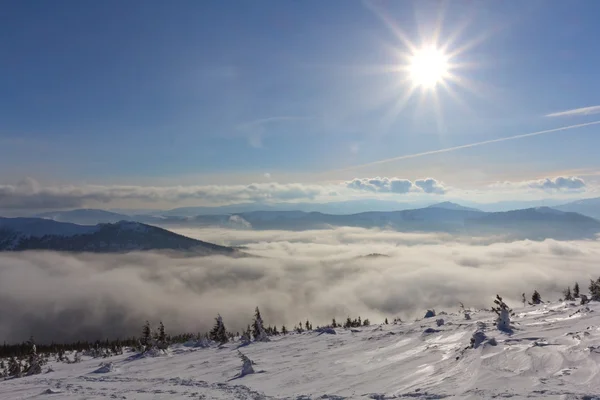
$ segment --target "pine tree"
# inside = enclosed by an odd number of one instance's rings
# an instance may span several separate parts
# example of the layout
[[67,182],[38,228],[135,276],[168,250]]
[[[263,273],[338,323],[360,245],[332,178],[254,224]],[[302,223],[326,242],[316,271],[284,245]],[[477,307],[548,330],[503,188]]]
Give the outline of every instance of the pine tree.
[[150,349],[152,345],[152,332],[149,321],[146,321],[146,322],[143,327],[142,331],[142,335],[140,339],[140,343],[143,347],[142,351],[146,351]]
[[573,288],[573,297],[575,298],[579,298],[580,296],[580,288],[578,283],[576,282]]
[[312,327],[308,319],[307,320],[305,324],[305,328],[308,332],[309,331],[313,328]]
[[387,325],[388,324],[388,320],[386,316],[384,323]]
[[344,328],[349,328],[353,326],[353,323],[350,317],[348,316],[346,321],[344,325]]
[[515,315],[511,309],[510,309],[498,294],[494,302],[496,306],[492,307],[492,311],[494,311],[497,315],[496,323],[499,330],[506,331],[511,331],[511,324],[510,317]]
[[331,327],[334,328],[338,327],[335,317],[334,319],[333,317]]
[[363,322],[363,326],[369,326],[370,324],[370,323],[369,319],[365,319]]
[[564,299],[566,301],[573,301],[574,299],[573,295],[572,295],[570,287],[566,287],[568,288],[563,291]]
[[227,332],[221,317],[219,314],[218,317],[214,320],[216,320],[215,324],[209,335],[210,339],[219,343],[223,344],[228,342]]
[[525,306],[527,302],[526,298],[526,294],[524,292],[522,295],[522,300],[523,306]]
[[264,342],[269,341],[269,340],[265,331],[263,321],[258,307],[256,307],[253,325],[253,331],[252,331],[255,341],[259,341]]
[[590,283],[589,289],[591,297],[590,300],[596,301],[600,301],[600,279],[599,277],[597,281],[591,280]]
[[20,362],[13,356],[9,359],[8,364],[8,376],[20,378],[22,375],[22,366]]
[[41,363],[42,361],[38,355],[37,350],[33,337],[31,337],[27,343],[30,349],[28,360],[29,365],[26,371],[26,375],[33,375],[42,373]]
[[541,303],[542,302],[541,297],[538,291],[536,290],[534,290],[534,292],[532,296],[532,304],[534,304],[536,305]]
[[162,321],[160,321],[157,339],[157,347],[161,350],[165,350],[168,348],[169,344],[166,333],[165,334],[165,329],[164,325]]
[[281,333],[284,335],[287,335],[288,331],[285,325],[283,325],[281,329]]
[[240,358],[242,362],[242,369],[240,374],[240,378],[248,374],[252,374],[254,373],[253,366],[252,367],[253,362],[245,355],[238,350],[238,355]]

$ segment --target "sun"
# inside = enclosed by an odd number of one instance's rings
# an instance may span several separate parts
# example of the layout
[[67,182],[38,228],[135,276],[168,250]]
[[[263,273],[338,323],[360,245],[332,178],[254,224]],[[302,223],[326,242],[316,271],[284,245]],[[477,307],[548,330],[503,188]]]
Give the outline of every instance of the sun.
[[437,84],[443,83],[449,77],[449,65],[448,56],[441,50],[433,46],[429,46],[417,50],[413,53],[409,63],[409,73],[410,79],[414,85],[419,86],[425,89],[431,89],[435,88]]

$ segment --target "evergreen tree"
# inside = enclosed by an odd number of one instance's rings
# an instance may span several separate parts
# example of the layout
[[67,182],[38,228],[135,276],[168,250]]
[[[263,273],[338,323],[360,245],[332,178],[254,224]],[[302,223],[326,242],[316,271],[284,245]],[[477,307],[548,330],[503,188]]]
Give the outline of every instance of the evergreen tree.
[[214,320],[216,320],[215,324],[209,335],[210,339],[219,343],[223,344],[228,342],[227,332],[223,322],[222,318],[219,314],[218,317]]
[[281,329],[281,333],[284,335],[287,335],[288,331],[285,325],[283,325]]
[[534,290],[534,292],[532,296],[532,304],[534,304],[536,305],[541,303],[542,302],[541,297],[538,291],[536,290]]
[[596,301],[600,301],[600,279],[599,277],[597,281],[592,280],[591,279],[589,288],[590,294],[591,295],[590,300]]
[[307,331],[308,331],[312,330],[312,326],[309,321],[308,318],[305,324],[305,327]]
[[344,328],[349,328],[353,326],[353,323],[350,317],[348,316],[346,321],[344,325]]
[[337,323],[334,317],[332,320],[332,322],[331,327],[334,328],[338,327]]
[[388,320],[386,316],[384,324],[385,322],[386,326],[388,324]]
[[143,347],[142,351],[146,351],[147,350],[151,347],[152,341],[152,332],[149,321],[146,321],[146,322],[143,327],[142,331],[142,335],[140,339],[140,343]]
[[22,376],[22,367],[20,361],[19,361],[13,356],[9,359],[8,364],[8,376],[12,377],[16,377],[18,378]]
[[168,348],[169,344],[166,333],[165,334],[165,329],[164,325],[162,321],[160,321],[157,339],[157,347],[161,350],[165,350]]
[[238,354],[242,362],[243,363],[242,368],[240,375],[240,377],[244,376],[248,374],[252,374],[254,373],[253,366],[252,367],[253,362],[245,355],[238,350]]
[[511,331],[511,322],[510,317],[515,315],[511,309],[510,309],[498,294],[494,302],[496,306],[492,307],[492,311],[494,311],[497,315],[496,323],[499,330],[506,331]]
[[42,361],[38,355],[36,346],[33,337],[31,337],[27,344],[30,347],[28,359],[28,367],[26,371],[26,375],[31,375],[40,374],[42,371],[41,365]]
[[524,292],[522,295],[522,300],[523,306],[525,306],[527,302],[526,298],[526,294]]
[[578,283],[576,282],[573,288],[573,297],[575,298],[579,298],[580,296],[580,288]]
[[570,287],[566,287],[568,288],[563,291],[564,299],[566,301],[573,301],[574,299],[573,295],[572,295]]
[[363,322],[363,326],[369,326],[370,324],[370,323],[369,319],[365,319]]
[[252,333],[255,341],[259,341],[264,342],[269,340],[265,331],[263,321],[258,307],[256,306],[254,319],[253,324],[253,329]]

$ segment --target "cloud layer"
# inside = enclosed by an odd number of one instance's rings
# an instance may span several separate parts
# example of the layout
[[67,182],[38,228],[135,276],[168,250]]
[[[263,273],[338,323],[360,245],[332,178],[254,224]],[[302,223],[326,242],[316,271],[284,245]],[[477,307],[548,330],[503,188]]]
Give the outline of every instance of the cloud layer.
[[410,180],[393,177],[394,178],[380,177],[373,178],[356,178],[346,183],[347,188],[360,191],[384,193],[392,193],[403,194],[411,192],[422,192],[430,194],[444,194],[446,190],[442,183],[432,178],[418,179],[414,183]]
[[[470,307],[489,307],[496,293],[503,295],[513,307],[517,307],[521,293],[539,290],[543,298],[558,298],[563,287],[578,279],[584,288],[589,278],[597,278],[596,262],[600,253],[600,242],[537,242],[491,243],[476,239],[458,239],[443,235],[410,234],[352,228],[344,228],[329,231],[279,232],[246,232],[222,230],[203,230],[185,232],[197,237],[224,244],[244,244],[250,252],[263,258],[231,259],[224,257],[194,258],[152,253],[133,253],[121,255],[64,254],[42,252],[0,253],[0,337],[9,342],[21,341],[33,334],[41,341],[91,339],[139,334],[143,320],[163,320],[170,331],[207,331],[217,313],[221,313],[229,329],[239,330],[250,322],[254,306],[259,306],[267,323],[290,326],[309,317],[314,325],[327,323],[332,318],[342,319],[349,315],[367,317],[376,322],[395,316],[410,318],[420,316],[427,307],[455,311],[460,301]],[[372,253],[381,253],[390,257],[367,258],[360,257]]]
[[0,185],[0,209],[48,209],[80,207],[91,203],[104,204],[120,200],[133,200],[148,203],[154,203],[159,201],[176,203],[187,200],[194,200],[212,203],[256,201],[287,201],[303,199],[307,200],[328,192],[328,188],[321,185],[264,183],[246,185],[217,185],[195,186],[156,187],[148,186],[114,186],[88,185],[42,186],[32,179],[27,179],[15,185]]
[[491,188],[496,189],[502,188],[507,189],[532,189],[541,190],[549,192],[575,192],[584,191],[587,187],[586,183],[581,177],[565,176],[558,176],[558,177],[518,182],[502,182],[491,185]]

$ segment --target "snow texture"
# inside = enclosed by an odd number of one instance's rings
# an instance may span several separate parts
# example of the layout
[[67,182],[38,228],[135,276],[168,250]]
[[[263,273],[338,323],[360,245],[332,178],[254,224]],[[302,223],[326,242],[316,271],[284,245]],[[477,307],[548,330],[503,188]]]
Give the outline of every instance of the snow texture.
[[[465,320],[463,313],[450,313],[444,316],[446,323],[438,328],[435,319],[423,319],[413,322],[349,329],[337,329],[337,335],[321,334],[315,331],[272,337],[268,343],[252,343],[244,348],[244,354],[261,366],[261,371],[240,377],[241,365],[237,340],[218,347],[215,343],[206,348],[177,345],[172,347],[172,354],[164,357],[132,358],[128,354],[110,357],[104,361],[114,364],[111,372],[95,373],[99,360],[84,356],[81,363],[73,364],[51,362],[54,372],[0,381],[0,399],[58,398],[68,400],[126,399],[131,400],[174,399],[285,399],[293,400],[342,399],[491,399],[509,398],[513,400],[536,399],[593,400],[600,396],[600,303],[595,302],[582,306],[562,302],[517,308],[512,319],[513,333],[498,331],[495,324],[496,314],[490,311],[470,310],[472,320]],[[471,341],[475,332],[478,346],[472,348]],[[430,327],[434,332],[422,335]]]

